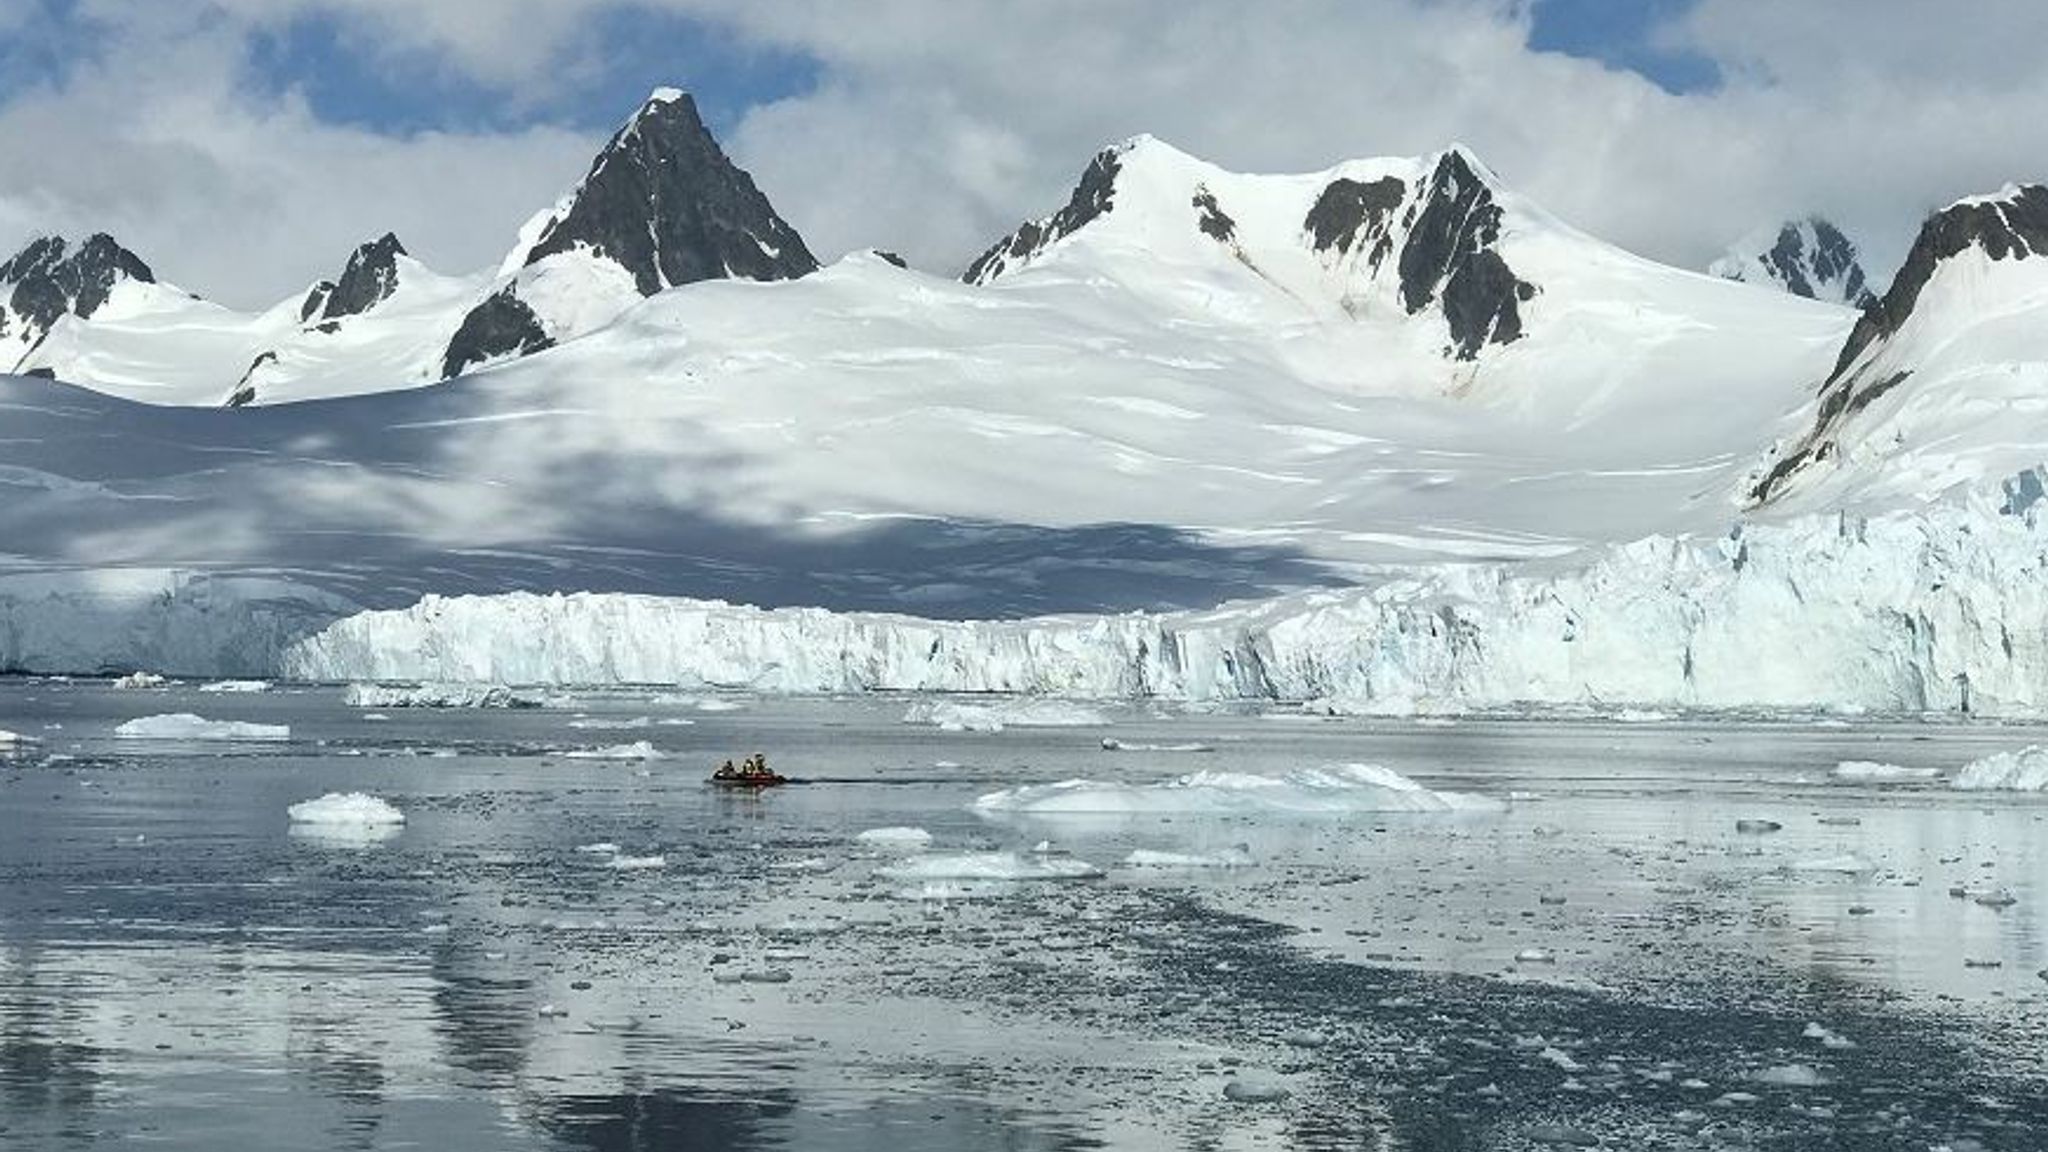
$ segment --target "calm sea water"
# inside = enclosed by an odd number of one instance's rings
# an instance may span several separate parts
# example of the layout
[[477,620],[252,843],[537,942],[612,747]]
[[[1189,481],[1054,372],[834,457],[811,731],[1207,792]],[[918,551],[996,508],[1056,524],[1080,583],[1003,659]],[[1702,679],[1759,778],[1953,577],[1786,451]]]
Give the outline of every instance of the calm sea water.
[[[904,722],[906,699],[772,701],[616,693],[559,699],[543,710],[364,713],[327,688],[236,694],[23,680],[0,682],[0,726],[35,739],[0,755],[0,1147],[577,1149],[1352,1148],[2043,1149],[2048,1138],[2048,804],[2036,797],[1965,795],[1935,784],[1841,784],[1827,774],[1850,758],[1940,770],[2048,733],[1911,724],[1316,721],[1299,717],[1111,710],[1109,726],[952,733]],[[1452,815],[1156,816],[1103,821],[984,819],[970,805],[990,790],[1075,777],[1140,784],[1198,770],[1269,775],[1343,761],[1384,764],[1430,785],[1500,798],[1501,811]],[[927,829],[933,854],[1087,862],[1099,877],[1009,883],[906,878],[858,833],[891,825]],[[287,824],[287,806],[330,791],[373,792],[405,811],[404,829],[384,838],[322,834]],[[172,712],[291,726],[286,743],[155,743],[115,738],[120,721]],[[703,785],[714,761],[756,750],[804,783],[752,798]],[[576,759],[567,753],[645,740],[661,759]],[[1132,745],[1202,743],[1210,752],[1104,751],[1105,735]]]

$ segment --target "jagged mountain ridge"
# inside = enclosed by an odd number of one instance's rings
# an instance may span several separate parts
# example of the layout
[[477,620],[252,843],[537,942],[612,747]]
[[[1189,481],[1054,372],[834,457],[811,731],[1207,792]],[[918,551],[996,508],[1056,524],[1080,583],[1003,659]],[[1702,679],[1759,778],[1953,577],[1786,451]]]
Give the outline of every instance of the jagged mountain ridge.
[[[1820,465],[1852,455],[1888,455],[1944,439],[1953,441],[1939,452],[1956,461],[2012,436],[2031,404],[1991,413],[2002,431],[1981,425],[1957,438],[1954,425],[1971,406],[1999,408],[1987,388],[1996,387],[2020,396],[2048,379],[2048,342],[2034,335],[2048,317],[2048,186],[2028,185],[1958,201],[1928,218],[1887,293],[1861,314],[1790,444],[1779,452],[1749,492],[1759,504],[1774,499]],[[1930,431],[1937,424],[1946,430],[1940,437]],[[1865,414],[1887,407],[1875,420]]]
[[1741,282],[1775,287],[1795,295],[1863,309],[1877,301],[1856,245],[1836,225],[1821,217],[1807,217],[1746,239],[1708,267],[1711,275]]

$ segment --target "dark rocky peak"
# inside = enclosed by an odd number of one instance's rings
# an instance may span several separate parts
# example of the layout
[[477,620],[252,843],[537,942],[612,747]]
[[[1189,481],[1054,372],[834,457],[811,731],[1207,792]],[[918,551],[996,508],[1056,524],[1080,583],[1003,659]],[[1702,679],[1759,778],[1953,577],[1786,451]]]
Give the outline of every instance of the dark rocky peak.
[[351,254],[339,281],[321,281],[309,294],[301,310],[301,321],[331,321],[365,313],[390,296],[398,286],[397,257],[408,254],[395,235],[388,232],[376,240],[361,245]]
[[155,283],[154,275],[145,263],[104,233],[97,233],[73,251],[62,237],[45,237],[32,242],[0,266],[0,287],[7,288],[6,309],[39,335],[67,314],[89,319],[106,301],[116,285],[126,280]]
[[1448,351],[1459,360],[1473,360],[1484,345],[1511,343],[1523,333],[1518,305],[1534,297],[1537,287],[1518,278],[1496,250],[1503,215],[1491,185],[1464,150],[1456,147],[1444,152],[1407,209],[1413,215],[1398,257],[1401,299],[1411,316],[1439,301],[1452,336]]
[[985,284],[1026,262],[1059,240],[1113,210],[1117,179],[1122,167],[1122,157],[1135,144],[1127,144],[1100,151],[1085,170],[1066,205],[1050,216],[1038,221],[1029,221],[979,256],[962,275],[964,283]]
[[1885,362],[1880,354],[1884,345],[1901,331],[1914,314],[1924,290],[1944,263],[1974,249],[1995,261],[2048,257],[2048,186],[2011,187],[1996,196],[1968,198],[1932,215],[1923,225],[1905,261],[1885,295],[1866,308],[1849,335],[1831,373],[1820,390],[1813,426],[1769,469],[1750,492],[1754,502],[1768,501],[1795,475],[1812,464],[1834,456],[1843,423],[1909,379],[1917,365]]
[[815,271],[819,265],[795,230],[781,218],[747,173],[731,162],[703,123],[691,96],[666,88],[655,93],[601,151],[565,209],[548,221],[522,262],[529,266],[547,257],[582,248],[614,261],[631,274],[641,295],[699,281],[731,278],[767,281],[793,279]]
[[1797,296],[1834,302],[1861,309],[1875,302],[1856,245],[1830,221],[1816,216],[1785,223],[1775,232],[1746,241],[1709,267],[1710,274],[1743,282],[1765,281]]
[[550,348],[554,343],[531,306],[518,297],[513,287],[509,285],[484,300],[466,315],[445,352],[442,368],[443,379],[453,378],[472,366],[501,358],[527,355]]

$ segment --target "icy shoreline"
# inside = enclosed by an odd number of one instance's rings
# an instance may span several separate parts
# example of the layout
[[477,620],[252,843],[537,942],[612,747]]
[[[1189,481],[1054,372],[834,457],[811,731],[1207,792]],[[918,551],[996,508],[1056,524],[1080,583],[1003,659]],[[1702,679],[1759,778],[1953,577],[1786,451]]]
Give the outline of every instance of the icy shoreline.
[[145,667],[191,676],[262,675],[308,680],[551,685],[647,684],[789,693],[888,691],[1020,694],[1102,699],[1310,701],[1327,713],[1398,714],[1557,706],[1685,710],[1825,709],[2037,717],[2048,705],[2048,529],[1980,502],[1866,519],[1843,515],[1748,526],[1719,539],[1650,538],[1549,567],[1486,565],[1424,569],[1369,589],[1317,592],[1205,611],[965,622],[619,594],[429,597],[406,609],[347,614],[345,603],[277,580],[217,578],[68,590],[54,577],[0,580],[0,667],[57,673]]

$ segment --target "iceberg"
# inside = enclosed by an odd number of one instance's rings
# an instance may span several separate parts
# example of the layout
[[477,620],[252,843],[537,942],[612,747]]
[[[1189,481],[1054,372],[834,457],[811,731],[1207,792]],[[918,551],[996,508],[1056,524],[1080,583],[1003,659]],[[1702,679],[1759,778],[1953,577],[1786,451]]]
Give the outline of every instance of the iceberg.
[[1833,778],[1846,781],[1893,782],[1937,779],[1941,773],[1938,769],[1906,767],[1885,763],[1862,761],[1843,761],[1830,773]]
[[877,867],[876,875],[893,880],[911,882],[957,881],[1005,882],[1074,880],[1100,877],[1103,871],[1085,861],[1068,857],[1042,855],[1024,856],[1015,854],[988,852],[925,856]]
[[584,760],[652,760],[665,758],[665,754],[647,741],[638,741],[632,743],[585,749],[571,750],[565,753],[566,758]]
[[948,731],[999,732],[1008,727],[1045,728],[1107,726],[1112,722],[1097,709],[1061,700],[1015,700],[985,705],[940,700],[919,702],[906,712],[903,723],[933,726]]
[[168,741],[281,741],[290,739],[290,726],[231,721],[209,720],[191,713],[178,713],[151,716],[134,719],[121,724],[115,730],[115,735],[120,738]]
[[892,826],[865,830],[855,836],[855,841],[862,846],[889,852],[917,852],[928,848],[933,839],[931,833],[920,827]]
[[1373,765],[1347,764],[1293,770],[1278,776],[1225,771],[1201,771],[1154,783],[1132,784],[1074,779],[1043,785],[1026,785],[983,795],[974,802],[974,811],[985,816],[1048,818],[1078,817],[1233,816],[1327,816],[1359,813],[1489,811],[1503,807],[1498,801],[1476,795],[1433,791],[1392,770]]
[[2017,752],[2000,752],[1975,761],[1963,768],[1953,780],[1952,785],[1955,789],[1981,791],[2048,792],[2048,750],[2038,746],[2030,746]]
[[387,827],[405,824],[405,818],[401,811],[387,801],[375,796],[358,792],[328,793],[314,799],[292,804],[287,811],[290,822],[299,825],[350,827]]

